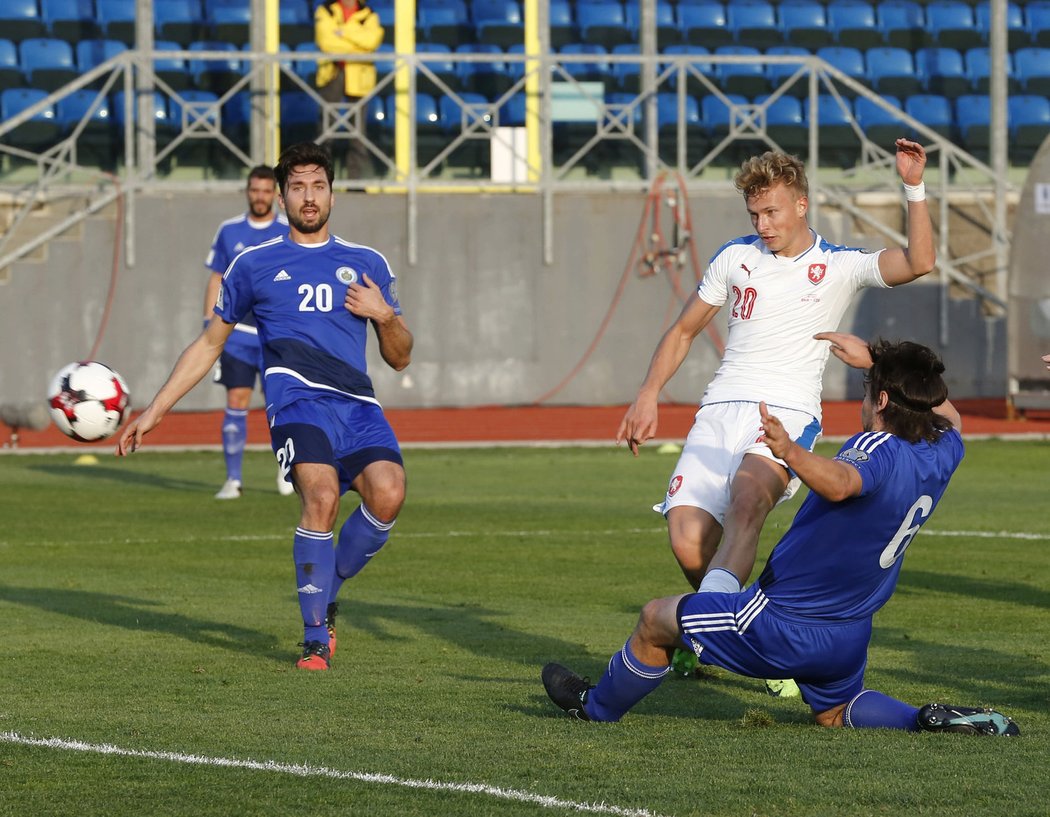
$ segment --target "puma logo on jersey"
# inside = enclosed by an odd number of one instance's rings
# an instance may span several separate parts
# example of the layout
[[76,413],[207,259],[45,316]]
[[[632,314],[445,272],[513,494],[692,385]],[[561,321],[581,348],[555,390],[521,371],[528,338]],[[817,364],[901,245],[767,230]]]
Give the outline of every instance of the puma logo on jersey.
[[747,274],[747,275],[749,279],[752,271],[745,265],[746,264],[741,263],[740,266]]
[[291,277],[283,268],[273,279],[274,282],[283,281],[287,281],[291,280]]

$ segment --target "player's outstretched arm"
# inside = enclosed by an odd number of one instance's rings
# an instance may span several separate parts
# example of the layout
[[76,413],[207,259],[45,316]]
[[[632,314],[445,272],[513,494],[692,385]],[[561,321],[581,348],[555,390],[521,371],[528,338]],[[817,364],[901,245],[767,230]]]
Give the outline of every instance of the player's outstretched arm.
[[192,388],[200,381],[216,362],[233,327],[216,316],[209,323],[202,333],[183,351],[168,378],[144,412],[124,429],[119,438],[115,452],[115,456],[126,456],[139,448],[145,435],[158,425],[166,413]]
[[627,443],[631,452],[637,457],[638,447],[656,435],[658,420],[658,403],[659,393],[683,362],[696,336],[705,328],[719,308],[704,301],[694,293],[674,323],[663,336],[652,357],[646,376],[635,400],[628,409],[617,431],[615,440],[618,445],[623,442]]
[[908,247],[887,249],[879,255],[879,267],[883,280],[892,287],[912,281],[930,272],[936,264],[936,251],[931,220],[925,194],[923,174],[926,163],[926,153],[919,143],[902,138],[896,141],[896,169],[904,185],[908,201],[907,229]]
[[870,346],[866,341],[855,335],[837,332],[823,332],[815,334],[814,339],[825,340],[830,343],[831,351],[837,358],[852,367],[864,370],[871,368],[873,364]]
[[841,461],[823,457],[808,451],[791,440],[779,419],[770,413],[765,403],[760,402],[760,413],[764,436],[764,440],[774,455],[785,462],[792,471],[813,491],[827,500],[837,502],[860,494],[863,486],[861,477],[857,469]]
[[1041,358],[1046,365],[1048,370],[1050,370],[1050,354],[1049,354],[1042,356],[1042,358]]

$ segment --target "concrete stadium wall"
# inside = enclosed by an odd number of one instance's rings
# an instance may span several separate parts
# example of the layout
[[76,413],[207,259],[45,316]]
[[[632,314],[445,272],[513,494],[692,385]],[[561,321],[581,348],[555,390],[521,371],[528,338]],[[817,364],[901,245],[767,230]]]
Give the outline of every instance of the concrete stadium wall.
[[[390,407],[416,407],[532,403],[561,383],[589,348],[614,300],[646,205],[642,194],[562,194],[555,198],[552,266],[543,264],[541,201],[535,196],[449,195],[421,197],[419,204],[418,265],[407,265],[407,207],[403,197],[339,193],[331,222],[336,235],[380,249],[396,272],[405,317],[416,339],[413,363],[403,374],[389,371],[371,348],[371,369],[381,401]],[[120,371],[129,382],[135,407],[143,408],[166,377],[180,350],[199,332],[206,275],[202,264],[218,223],[244,209],[240,194],[199,192],[138,196],[135,211],[136,264],[119,268],[112,310],[96,357]],[[88,355],[102,321],[112,263],[115,222],[111,216],[90,219],[79,234],[51,242],[43,259],[16,264],[0,292],[0,405],[42,398],[52,374],[66,363]],[[939,286],[923,283],[892,291],[865,292],[846,316],[842,328],[864,336],[909,337],[930,344],[945,356],[953,397],[1005,395],[1005,331],[1003,321],[982,318],[973,300],[952,301],[948,348],[938,347]],[[680,307],[666,276],[642,277],[632,269],[604,335],[585,366],[548,401],[557,404],[613,404],[631,401],[658,339]],[[710,193],[689,202],[702,265],[726,239],[751,232],[739,195],[727,191]],[[700,338],[665,394],[676,402],[696,402],[719,362],[707,338]],[[825,395],[828,400],[859,397],[859,380],[832,358],[826,372]],[[205,380],[179,404],[184,409],[221,408],[224,390]],[[875,248],[879,239],[852,234],[844,218],[819,225],[828,239]],[[686,266],[681,281],[687,291],[694,272]],[[726,315],[720,314],[717,327],[724,333]]]

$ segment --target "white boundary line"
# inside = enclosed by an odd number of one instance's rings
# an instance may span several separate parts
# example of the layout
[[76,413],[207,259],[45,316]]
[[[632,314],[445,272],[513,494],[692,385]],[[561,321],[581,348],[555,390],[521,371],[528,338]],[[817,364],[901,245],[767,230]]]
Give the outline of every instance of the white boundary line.
[[9,731],[0,733],[0,742],[20,745],[171,762],[184,764],[264,771],[301,777],[314,777],[398,786],[413,789],[486,795],[499,799],[533,804],[546,808],[555,808],[590,813],[615,815],[619,817],[660,817],[647,809],[630,809],[604,803],[586,803],[476,783],[454,783],[398,777],[380,773],[345,771],[326,767],[283,763],[271,760],[259,761],[196,755],[175,752],[127,749],[110,744],[95,744],[59,738],[36,738]]

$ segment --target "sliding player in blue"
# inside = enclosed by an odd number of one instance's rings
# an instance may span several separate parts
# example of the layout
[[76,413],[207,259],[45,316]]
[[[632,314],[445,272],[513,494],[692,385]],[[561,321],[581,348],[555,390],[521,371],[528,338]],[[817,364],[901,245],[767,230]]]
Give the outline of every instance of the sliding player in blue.
[[[384,545],[405,498],[405,477],[399,445],[376,397],[367,370],[365,354],[369,323],[374,330],[383,360],[396,371],[408,366],[414,340],[402,318],[393,275],[385,258],[375,250],[331,235],[327,226],[334,198],[332,159],[326,150],[312,143],[301,143],[284,150],[274,171],[290,227],[288,236],[267,241],[238,255],[224,275],[213,318],[202,334],[182,354],[170,376],[145,411],[121,434],[116,453],[122,457],[138,448],[143,437],[212,367],[234,327],[250,311],[254,313],[263,348],[264,384],[272,445],[280,467],[290,474],[302,505],[293,547],[299,602],[304,624],[303,652],[296,666],[308,670],[328,670],[335,647],[335,598],[343,582],[357,574]],[[363,500],[334,535],[341,495],[352,488]]]
[[668,672],[673,650],[683,645],[696,653],[700,662],[756,678],[795,678],[819,725],[831,727],[878,728],[1016,736],[1020,731],[1011,719],[995,710],[934,704],[917,708],[863,686],[873,616],[893,594],[906,550],[944,492],[963,455],[959,414],[947,399],[943,364],[929,348],[910,342],[867,344],[856,336],[828,332],[815,336],[830,342],[833,354],[850,365],[867,370],[862,408],[863,432],[852,437],[832,460],[811,453],[792,441],[779,420],[760,404],[765,442],[811,490],[785,536],[778,542],[757,582],[741,592],[706,592],[652,600],[643,610],[637,627],[596,686],[559,664],[545,665],[541,677],[551,701],[579,720],[616,721],[659,685]]

